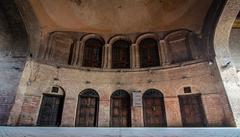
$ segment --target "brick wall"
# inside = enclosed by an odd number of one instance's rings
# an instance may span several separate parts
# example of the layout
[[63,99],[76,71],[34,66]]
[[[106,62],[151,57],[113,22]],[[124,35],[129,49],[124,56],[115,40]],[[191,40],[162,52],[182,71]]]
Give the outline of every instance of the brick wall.
[[[8,124],[30,125],[34,125],[36,124],[38,112],[40,108],[39,100],[43,93],[50,93],[52,86],[57,85],[61,86],[65,92],[65,99],[62,118],[62,122],[61,126],[75,126],[75,121],[77,106],[78,94],[85,89],[91,88],[97,91],[100,97],[99,108],[99,116],[98,125],[104,127],[109,126],[110,120],[110,97],[113,92],[119,89],[123,89],[130,93],[134,91],[141,91],[141,95],[147,90],[153,88],[162,92],[164,96],[167,122],[168,126],[172,127],[177,126],[182,126],[181,116],[178,95],[184,95],[183,87],[188,86],[192,88],[192,94],[201,93],[205,112],[208,123],[208,126],[233,126],[231,111],[228,106],[228,102],[224,93],[224,89],[220,81],[222,81],[216,73],[216,64],[210,65],[206,62],[194,64],[167,69],[137,72],[103,72],[82,70],[63,68],[57,68],[53,66],[41,64],[34,61],[28,61],[24,71],[24,77],[22,77],[16,99],[19,103],[15,104],[11,112],[11,118]],[[136,108],[132,107],[132,126],[143,126],[142,107]],[[18,123],[13,123],[15,122],[14,118],[20,117]]]

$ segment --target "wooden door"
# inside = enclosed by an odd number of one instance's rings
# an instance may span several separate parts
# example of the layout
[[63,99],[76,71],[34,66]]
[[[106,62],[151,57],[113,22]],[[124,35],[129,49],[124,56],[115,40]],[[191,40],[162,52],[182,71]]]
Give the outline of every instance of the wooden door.
[[182,118],[183,126],[188,127],[201,127],[206,126],[206,120],[203,107],[202,105],[201,96],[200,94],[197,94],[193,95],[179,96],[180,107],[181,109],[181,114]]
[[42,126],[59,126],[61,123],[61,119],[63,107],[63,96],[62,96],[44,95],[42,101],[41,107],[39,113],[37,125]]
[[111,126],[114,127],[130,127],[131,125],[130,104],[130,97],[126,95],[127,96],[112,96],[111,101]]
[[[146,94],[143,95],[143,103],[144,121],[144,126],[147,127],[163,127],[167,125],[166,123],[165,110],[164,102],[163,97],[160,92],[156,91],[147,91]],[[155,92],[157,93],[154,93]]]
[[97,126],[97,119],[98,103],[98,98],[92,97],[80,97],[78,104],[79,107],[78,108],[76,124],[76,126],[85,127],[93,127]]

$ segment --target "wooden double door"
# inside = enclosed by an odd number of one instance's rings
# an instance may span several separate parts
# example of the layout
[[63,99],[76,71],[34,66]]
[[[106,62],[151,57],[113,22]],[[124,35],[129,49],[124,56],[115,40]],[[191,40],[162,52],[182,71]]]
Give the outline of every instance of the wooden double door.
[[116,91],[111,97],[111,126],[114,127],[130,127],[131,125],[131,117],[130,98],[129,94],[125,91],[121,90],[120,91]]
[[201,127],[206,126],[206,120],[204,111],[202,103],[201,96],[200,94],[195,94],[193,95],[189,95],[179,96],[179,100],[180,104],[181,114],[183,125],[185,127]]
[[167,126],[165,112],[164,102],[163,95],[159,92],[161,91],[152,90],[145,92],[145,94],[143,96],[143,104],[144,122],[144,126],[147,127],[163,127]]
[[59,126],[61,123],[61,119],[62,115],[63,107],[64,96],[50,95],[44,95],[42,100],[41,107],[39,113],[37,124],[39,126]]
[[76,122],[75,125],[81,127],[94,127],[98,126],[98,115],[99,101],[99,97],[98,93],[95,90],[89,89],[82,91],[80,95],[79,94],[78,105],[76,118]]
[[98,122],[98,102],[99,102],[97,97],[92,97],[88,96],[90,97],[80,97],[78,103],[78,108],[76,120],[76,126],[83,127],[96,127]]

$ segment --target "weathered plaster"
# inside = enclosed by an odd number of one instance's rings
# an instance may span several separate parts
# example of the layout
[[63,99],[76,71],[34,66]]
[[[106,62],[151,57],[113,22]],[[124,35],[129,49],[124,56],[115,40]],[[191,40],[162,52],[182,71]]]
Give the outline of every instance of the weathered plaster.
[[234,63],[233,62],[230,51],[229,50],[229,39],[232,26],[237,15],[240,9],[240,0],[228,0],[218,22],[215,33],[214,40],[214,47],[216,55],[216,60],[218,67],[222,80],[232,111],[236,125],[236,126],[240,126],[240,106],[239,108],[240,100],[240,92],[239,94],[240,88],[240,82],[236,72],[236,68]]

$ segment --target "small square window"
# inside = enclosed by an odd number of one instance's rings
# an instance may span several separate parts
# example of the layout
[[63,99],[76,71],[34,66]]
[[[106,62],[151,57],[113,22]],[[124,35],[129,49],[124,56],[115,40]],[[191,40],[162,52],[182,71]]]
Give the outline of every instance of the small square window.
[[191,87],[184,87],[184,93],[191,93]]
[[52,92],[54,93],[58,93],[59,88],[57,87],[52,87]]

